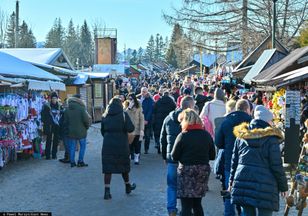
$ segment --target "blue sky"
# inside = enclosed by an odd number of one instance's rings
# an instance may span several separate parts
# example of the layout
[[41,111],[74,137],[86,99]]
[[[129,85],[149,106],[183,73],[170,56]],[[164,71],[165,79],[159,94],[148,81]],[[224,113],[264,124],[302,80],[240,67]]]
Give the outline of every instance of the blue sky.
[[[161,33],[161,35],[170,37],[172,29],[173,28],[166,24],[162,17],[162,11],[171,12],[172,6],[179,6],[182,0],[20,0],[20,18],[28,23],[32,29],[38,41],[44,41],[47,33],[56,18],[60,17],[65,27],[66,27],[70,19],[73,19],[75,25],[82,24],[85,18],[90,26],[97,20],[109,28],[117,28],[118,32],[118,50],[122,52],[125,43],[127,48],[131,48],[138,49],[141,45],[144,49],[151,34]],[[10,15],[15,9],[15,0],[0,0],[0,8]]]

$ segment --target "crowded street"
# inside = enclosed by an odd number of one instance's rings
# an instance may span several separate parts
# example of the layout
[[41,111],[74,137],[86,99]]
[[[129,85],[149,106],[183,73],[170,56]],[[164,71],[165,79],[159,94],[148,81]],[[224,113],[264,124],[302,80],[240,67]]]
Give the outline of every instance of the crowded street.
[[[35,160],[25,161],[19,161],[11,164],[7,170],[1,171],[4,173],[0,177],[1,190],[0,199],[1,200],[0,207],[2,211],[35,211],[53,212],[52,216],[75,215],[86,216],[108,216],[112,215],[121,216],[131,215],[136,216],[162,216],[166,215],[166,199],[165,195],[166,191],[166,167],[160,155],[156,154],[153,144],[149,155],[142,155],[142,163],[139,165],[132,165],[131,179],[137,184],[137,189],[132,194],[127,196],[124,192],[124,186],[120,175],[115,175],[112,184],[113,199],[107,202],[103,200],[103,179],[101,171],[101,160],[100,153],[103,140],[99,131],[99,124],[94,124],[89,131],[86,157],[89,167],[71,169],[69,165],[60,163],[56,160],[46,161]],[[203,201],[205,215],[210,216],[223,216],[223,203],[220,194],[220,186],[219,181],[215,179],[215,175],[211,175],[209,183],[209,191]],[[276,216],[282,215],[284,204],[285,203],[281,202],[281,212],[273,214]],[[296,211],[292,210],[289,215],[296,215]],[[63,154],[62,150],[59,154]]]

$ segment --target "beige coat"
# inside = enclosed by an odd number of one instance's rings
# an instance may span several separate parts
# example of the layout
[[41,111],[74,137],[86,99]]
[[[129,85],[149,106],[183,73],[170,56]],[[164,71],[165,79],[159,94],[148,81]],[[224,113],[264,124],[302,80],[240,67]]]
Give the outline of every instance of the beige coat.
[[125,110],[131,119],[135,127],[135,129],[133,133],[131,134],[138,135],[143,135],[144,129],[144,117],[142,107],[140,102],[139,104],[139,108],[134,107],[131,109],[125,109]]

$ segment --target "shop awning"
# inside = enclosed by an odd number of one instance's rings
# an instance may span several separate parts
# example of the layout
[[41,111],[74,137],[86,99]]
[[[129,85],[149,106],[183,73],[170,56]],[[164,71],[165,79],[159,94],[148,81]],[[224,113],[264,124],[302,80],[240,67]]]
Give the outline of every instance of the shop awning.
[[288,73],[288,77],[287,75],[277,86],[278,87],[280,87],[294,84],[295,83],[303,81],[308,79],[308,66],[307,66],[294,71]]
[[48,82],[33,80],[27,80],[28,84],[28,89],[31,90],[49,91],[50,91],[50,84]]
[[41,80],[47,80],[60,81],[62,80],[58,77],[39,68],[34,66],[31,64],[8,54],[0,51],[0,75],[5,76],[3,77],[18,78],[30,79]]
[[56,82],[48,81],[48,82],[50,86],[50,90],[53,90],[66,91],[66,89],[65,84],[60,82]]

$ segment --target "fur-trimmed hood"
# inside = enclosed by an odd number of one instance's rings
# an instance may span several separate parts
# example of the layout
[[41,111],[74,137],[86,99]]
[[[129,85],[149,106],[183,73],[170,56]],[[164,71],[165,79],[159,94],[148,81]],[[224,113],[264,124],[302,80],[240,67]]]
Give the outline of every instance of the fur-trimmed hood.
[[274,127],[258,128],[250,129],[248,123],[242,123],[241,125],[234,127],[234,128],[233,132],[236,137],[242,139],[260,139],[265,137],[274,136],[278,138],[280,139],[278,140],[284,140],[284,133],[279,129]]
[[68,100],[68,105],[69,109],[74,109],[76,105],[79,106],[81,106],[85,108],[86,106],[84,102],[80,99],[75,97],[70,97]]

